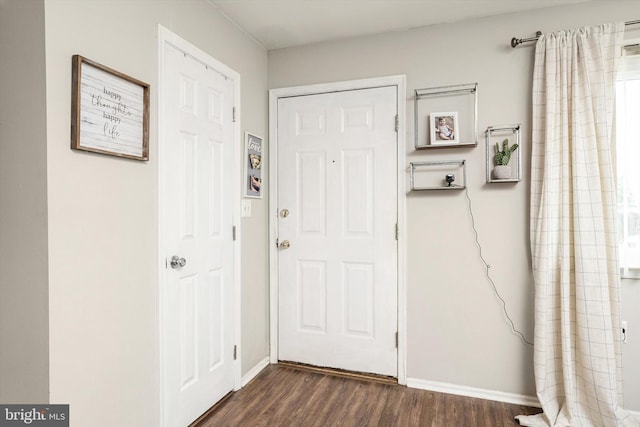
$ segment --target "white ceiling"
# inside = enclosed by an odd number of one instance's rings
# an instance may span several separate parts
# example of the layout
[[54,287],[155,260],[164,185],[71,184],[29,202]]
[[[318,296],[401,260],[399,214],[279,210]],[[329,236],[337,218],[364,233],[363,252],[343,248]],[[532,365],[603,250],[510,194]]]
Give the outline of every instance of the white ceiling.
[[218,10],[269,50],[324,41],[363,35],[404,30],[438,24],[562,5],[586,2],[595,0],[208,0]]

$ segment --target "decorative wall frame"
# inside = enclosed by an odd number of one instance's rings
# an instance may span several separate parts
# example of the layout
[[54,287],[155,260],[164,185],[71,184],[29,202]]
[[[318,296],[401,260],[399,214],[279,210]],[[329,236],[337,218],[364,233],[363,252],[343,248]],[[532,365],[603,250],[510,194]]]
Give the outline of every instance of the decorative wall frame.
[[[414,144],[416,149],[445,148],[460,148],[477,146],[478,140],[478,96],[477,83],[455,85],[418,89],[414,90]],[[440,111],[455,111],[457,124],[456,141],[437,141],[431,117],[438,114],[452,114],[450,113],[436,113]]]
[[81,150],[139,160],[148,160],[149,126],[149,97],[150,85],[78,55],[73,55],[72,60],[72,97],[71,120],[71,149]]
[[[486,131],[486,183],[510,183],[521,181],[521,152],[522,150],[520,136],[520,124],[512,125],[489,126]],[[510,167],[510,176],[500,175],[496,169],[496,143],[498,147],[498,150],[502,151],[506,140],[509,148],[511,148],[517,143],[517,148],[510,155],[510,159],[508,163]]]
[[461,190],[466,188],[466,160],[448,160],[446,161],[436,161],[414,162],[410,162],[410,187],[412,191],[433,190]]
[[245,174],[246,178],[245,185],[244,197],[253,198],[262,198],[263,172],[262,164],[263,162],[263,138],[247,132],[245,134]]

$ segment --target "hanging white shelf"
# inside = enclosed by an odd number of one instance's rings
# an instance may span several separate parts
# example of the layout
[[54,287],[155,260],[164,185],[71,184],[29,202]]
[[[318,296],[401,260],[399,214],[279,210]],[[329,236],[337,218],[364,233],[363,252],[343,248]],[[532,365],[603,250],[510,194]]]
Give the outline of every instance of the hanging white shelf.
[[[476,147],[478,143],[478,83],[473,83],[415,89],[414,94],[414,136],[416,149],[431,149],[454,148]],[[453,134],[441,139],[438,124],[433,122],[439,119],[443,119],[443,125],[449,126]]]
[[450,161],[436,161],[414,162],[410,162],[410,185],[412,191],[433,190],[461,190],[466,188],[466,160],[452,160]]
[[[512,125],[489,126],[486,131],[486,183],[515,183],[521,180],[521,154],[520,124]],[[510,147],[517,143],[517,149],[512,153],[508,164],[509,176],[500,175],[496,169],[495,160],[495,147],[497,143],[501,151],[505,140]]]

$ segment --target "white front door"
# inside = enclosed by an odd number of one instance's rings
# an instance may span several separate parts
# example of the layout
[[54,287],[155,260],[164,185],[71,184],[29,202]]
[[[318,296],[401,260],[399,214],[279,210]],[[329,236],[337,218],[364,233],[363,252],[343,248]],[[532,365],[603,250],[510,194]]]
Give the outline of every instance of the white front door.
[[234,388],[234,280],[233,201],[235,187],[228,182],[234,180],[234,129],[232,119],[234,82],[167,43],[164,47],[163,99],[161,107],[162,156],[161,179],[161,239],[166,258],[161,291],[161,316],[163,411],[163,425],[167,427],[185,427]]
[[279,297],[278,359],[282,360],[384,375],[397,376],[397,244],[396,235],[397,213],[397,135],[395,125],[398,103],[397,86],[381,87],[278,99],[277,149],[278,181]]

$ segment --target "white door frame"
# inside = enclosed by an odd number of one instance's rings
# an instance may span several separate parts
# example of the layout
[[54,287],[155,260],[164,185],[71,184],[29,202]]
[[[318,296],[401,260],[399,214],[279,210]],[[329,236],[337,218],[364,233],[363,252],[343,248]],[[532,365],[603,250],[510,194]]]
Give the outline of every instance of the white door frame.
[[270,363],[278,363],[278,303],[279,287],[278,278],[279,252],[274,245],[278,236],[277,171],[278,136],[277,132],[278,114],[278,99],[295,96],[319,94],[331,92],[373,88],[385,86],[396,86],[398,93],[398,114],[397,179],[398,237],[398,275],[397,279],[398,297],[398,384],[406,385],[406,276],[405,255],[406,249],[405,228],[406,206],[405,199],[406,115],[406,75],[391,76],[313,85],[273,89],[269,93],[269,218],[270,238],[269,242],[270,268]]
[[165,396],[163,378],[164,357],[163,350],[162,320],[164,314],[162,310],[163,292],[165,283],[167,248],[162,229],[166,216],[164,210],[165,172],[168,166],[165,151],[166,144],[163,119],[164,115],[164,103],[166,99],[165,89],[162,84],[165,76],[165,46],[170,45],[222,75],[233,80],[234,86],[234,103],[237,118],[233,124],[233,143],[235,147],[234,155],[233,178],[229,180],[234,195],[233,210],[233,224],[235,228],[234,261],[234,305],[233,321],[234,325],[234,339],[237,351],[234,363],[234,392],[241,388],[241,285],[241,222],[240,218],[241,206],[241,196],[239,184],[242,177],[242,170],[240,163],[242,156],[242,145],[240,117],[240,74],[180,37],[163,26],[158,24],[158,117],[157,131],[158,139],[158,260],[158,275],[159,279],[158,304],[159,363],[160,368],[158,376],[161,426],[164,422]]

